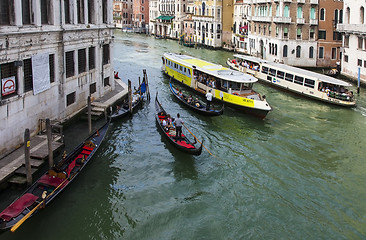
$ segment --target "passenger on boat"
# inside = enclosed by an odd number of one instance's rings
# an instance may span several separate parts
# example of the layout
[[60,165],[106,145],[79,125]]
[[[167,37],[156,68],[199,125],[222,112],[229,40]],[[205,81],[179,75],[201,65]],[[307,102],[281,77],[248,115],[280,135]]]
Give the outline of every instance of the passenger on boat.
[[196,98],[194,102],[194,105],[198,108],[202,107],[201,106],[201,104],[198,98]]
[[182,128],[182,124],[184,123],[182,119],[181,120],[180,115],[181,114],[177,113],[177,117],[174,121],[174,122],[176,129],[176,137],[175,142],[176,142],[181,140]]
[[187,103],[191,104],[193,100],[193,99],[192,95],[190,95],[187,100]]
[[163,118],[162,125],[165,131],[166,131],[170,130],[168,128],[168,124],[166,120],[164,119]]
[[216,84],[216,80],[213,80],[212,83],[212,88],[215,88]]
[[182,91],[179,91],[178,96],[181,98],[183,98],[183,94]]

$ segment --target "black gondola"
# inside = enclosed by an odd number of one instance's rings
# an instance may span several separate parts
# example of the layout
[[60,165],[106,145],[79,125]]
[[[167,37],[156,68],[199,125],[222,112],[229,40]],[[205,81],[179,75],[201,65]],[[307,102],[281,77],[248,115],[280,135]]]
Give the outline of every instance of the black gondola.
[[[129,105],[129,103],[127,99],[121,106],[117,106],[117,108],[110,116],[112,122],[118,119],[122,118],[127,115],[130,114]],[[133,94],[132,105],[132,112],[133,112],[142,105],[143,100],[143,96],[137,93],[135,93]]]
[[200,114],[207,116],[218,116],[223,114],[224,108],[224,104],[220,110],[211,109],[207,110],[206,109],[206,104],[205,104],[198,100],[192,99],[192,103],[188,103],[188,97],[183,94],[182,93],[182,97],[179,96],[177,90],[172,86],[171,82],[169,82],[170,90],[177,99],[187,107]]
[[194,155],[200,155],[202,151],[202,143],[199,148],[195,147],[196,143],[192,143],[183,133],[181,141],[175,141],[176,137],[175,130],[171,129],[170,128],[167,132],[163,125],[162,121],[167,118],[167,114],[166,112],[161,105],[158,100],[157,96],[156,94],[155,105],[156,113],[155,115],[156,121],[159,127],[158,127],[161,132],[172,144],[180,150],[187,153]]
[[109,126],[110,120],[99,129],[96,131],[66,156],[54,167],[53,167],[30,186],[21,196],[8,206],[5,210],[0,213],[0,230],[6,230],[13,227],[12,231],[15,231],[17,227],[28,218],[36,214],[39,210],[47,205],[60,193],[68,186],[87,164],[100,146],[105,136]]

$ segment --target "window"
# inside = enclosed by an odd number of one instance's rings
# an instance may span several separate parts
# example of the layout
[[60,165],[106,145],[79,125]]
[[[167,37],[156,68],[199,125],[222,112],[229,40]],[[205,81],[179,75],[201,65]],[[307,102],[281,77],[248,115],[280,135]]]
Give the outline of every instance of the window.
[[301,39],[301,36],[302,32],[301,28],[297,28],[297,39]]
[[342,40],[342,34],[338,32],[333,32],[333,40],[339,41]]
[[364,24],[364,7],[361,6],[360,11],[360,23],[363,24]]
[[324,30],[319,30],[318,33],[318,38],[321,39],[325,40],[326,38],[326,31]]
[[334,23],[337,24],[338,22],[338,15],[339,17],[338,13],[338,9],[335,9],[334,14]]
[[289,6],[287,5],[285,5],[284,10],[284,17],[289,17]]
[[88,22],[94,24],[95,22],[95,16],[94,12],[95,14],[94,7],[94,0],[88,0]]
[[103,17],[102,15],[103,19],[103,23],[108,23],[108,12],[107,5],[107,1],[102,1],[102,11]]
[[347,62],[348,62],[348,55],[344,55],[344,61]]
[[357,66],[362,66],[362,60],[360,59],[358,59],[357,64]]
[[66,100],[66,106],[68,106],[74,103],[76,99],[76,95],[75,92],[71,92],[73,93],[68,94]]
[[337,58],[337,48],[332,48],[331,57],[333,60]]
[[324,47],[319,47],[319,58],[324,58]]
[[295,76],[294,83],[301,85],[303,85],[304,79],[304,78],[299,76]]
[[15,92],[11,93],[4,93],[2,87],[0,90],[2,99],[11,97],[17,95],[18,85],[17,67],[16,67],[14,62],[10,62],[12,63],[1,64],[0,67],[0,74],[2,79],[6,78],[15,77]]
[[269,75],[274,76],[276,76],[276,69],[270,69],[269,71]]
[[71,0],[64,0],[64,8],[65,20],[65,24],[71,24],[71,16],[70,11],[71,11],[70,7],[70,3],[69,1]]
[[66,76],[67,78],[70,77],[74,76],[75,72],[74,61],[74,51],[68,51],[70,52],[66,52]]
[[323,8],[321,8],[320,13],[320,19],[321,21],[325,21],[325,9]]
[[362,67],[366,68],[366,59],[364,62],[364,66]]
[[315,35],[314,37],[315,34],[314,33],[314,28],[311,28],[310,31],[310,39],[314,39]]
[[107,78],[104,78],[104,87],[109,86],[110,86],[109,77],[105,77]]
[[363,41],[362,37],[358,37],[358,49],[362,49],[363,47]]
[[95,47],[90,47],[89,50],[89,70],[94,69],[95,69]]
[[280,16],[280,9],[278,4],[276,4],[276,16]]
[[339,12],[339,23],[343,23],[343,11],[342,8]]
[[91,85],[90,83],[90,95],[96,92],[96,83],[92,83]]
[[50,24],[49,17],[50,11],[49,7],[50,9],[50,4],[51,4],[50,0],[41,0],[41,23],[47,25],[45,24]]
[[103,63],[104,65],[109,63],[110,59],[110,53],[109,44],[104,44],[103,47]]
[[345,44],[344,42],[345,47],[349,47],[349,36],[345,36]]
[[268,74],[268,68],[263,66],[262,69],[262,73],[267,74]]
[[86,70],[86,49],[79,49],[78,52],[78,70],[79,74],[85,72]]
[[309,58],[313,58],[314,56],[314,48],[311,46],[309,49]]
[[284,29],[284,38],[288,38],[288,29],[286,26]]
[[85,23],[84,14],[84,0],[77,0],[77,19],[79,24],[84,23]]
[[313,7],[311,7],[310,12],[310,19],[316,19],[315,16],[315,8]]
[[31,59],[26,59],[23,61],[24,67],[23,65],[24,75],[24,92],[27,92],[32,90],[33,88],[32,68],[32,64]]
[[53,82],[55,82],[55,73],[54,58],[54,54],[50,54],[49,57],[49,64],[50,76],[50,80],[51,84]]
[[23,25],[27,25],[31,24],[31,7],[30,0],[22,0],[22,21]]
[[301,46],[297,46],[296,49],[296,57],[299,58],[301,57]]
[[285,45],[283,47],[283,57],[287,57],[288,55],[288,47],[289,46]]
[[280,71],[277,71],[277,78],[284,79],[284,72]]
[[303,18],[303,15],[302,8],[300,5],[297,9],[297,18]]
[[293,82],[294,75],[289,73],[286,73],[285,78],[285,80],[292,82]]
[[9,25],[14,23],[14,15],[12,14],[14,11],[14,0],[1,0],[0,3],[0,25]]
[[315,82],[314,80],[305,78],[305,82],[304,85],[311,88],[314,88]]

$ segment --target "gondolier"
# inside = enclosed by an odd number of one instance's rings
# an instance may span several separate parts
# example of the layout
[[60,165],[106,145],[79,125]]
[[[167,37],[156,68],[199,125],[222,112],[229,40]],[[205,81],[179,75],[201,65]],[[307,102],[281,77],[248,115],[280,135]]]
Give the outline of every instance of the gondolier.
[[183,121],[180,117],[180,115],[181,114],[177,113],[177,117],[174,121],[174,122],[176,129],[176,138],[175,140],[176,142],[181,140],[182,131],[182,127]]
[[206,99],[207,101],[206,106],[206,110],[209,110],[210,108],[210,103],[211,105],[213,95],[211,93],[211,88],[208,93],[206,95]]

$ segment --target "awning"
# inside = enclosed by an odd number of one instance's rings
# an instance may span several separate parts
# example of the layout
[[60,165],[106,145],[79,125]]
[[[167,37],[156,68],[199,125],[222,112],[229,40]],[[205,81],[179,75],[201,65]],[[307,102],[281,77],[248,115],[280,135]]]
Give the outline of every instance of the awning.
[[164,16],[162,15],[156,18],[157,19],[166,20],[170,20],[174,18],[174,16]]

